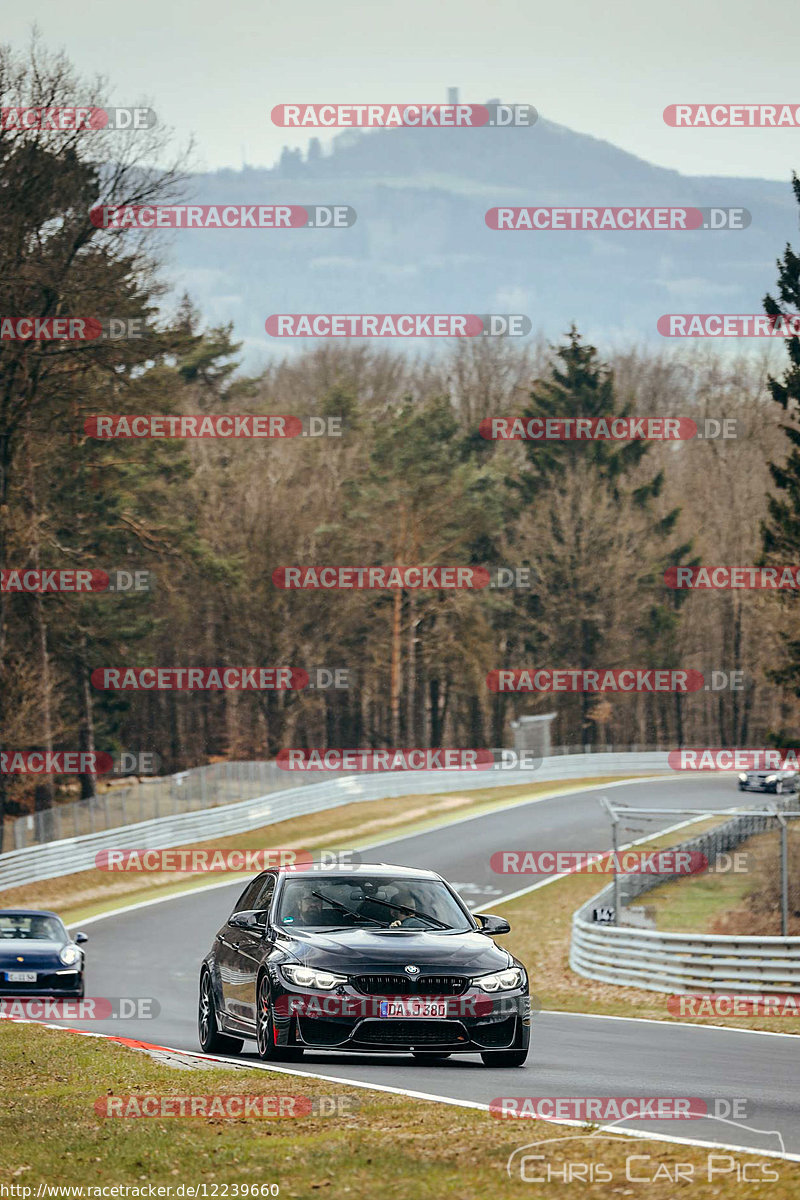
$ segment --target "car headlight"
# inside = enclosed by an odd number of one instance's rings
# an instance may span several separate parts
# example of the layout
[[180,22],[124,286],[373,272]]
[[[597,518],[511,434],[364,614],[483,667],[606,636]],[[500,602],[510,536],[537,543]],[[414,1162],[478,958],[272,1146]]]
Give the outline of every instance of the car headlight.
[[76,964],[80,958],[80,952],[76,946],[72,944],[68,944],[61,949],[59,957],[62,963],[68,966]]
[[299,965],[282,965],[281,970],[290,982],[298,986],[325,990],[329,990],[339,985],[347,982],[347,976]]
[[514,989],[523,986],[525,979],[524,972],[519,968],[515,967],[503,971],[473,978],[471,984],[476,987],[488,992],[504,991]]
[[742,772],[743,773],[740,773],[738,777],[741,782],[747,782],[748,777],[746,773]]
[[771,775],[767,776],[765,782],[768,783],[773,783],[777,781],[777,776],[773,774],[774,775]]

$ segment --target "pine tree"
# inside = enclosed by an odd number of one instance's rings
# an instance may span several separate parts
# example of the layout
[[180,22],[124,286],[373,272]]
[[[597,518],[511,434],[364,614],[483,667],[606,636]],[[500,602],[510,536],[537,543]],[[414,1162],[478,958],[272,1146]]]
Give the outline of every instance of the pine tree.
[[[776,490],[767,500],[768,515],[762,526],[764,564],[785,565],[798,563],[800,553],[800,337],[793,336],[785,338],[789,363],[781,379],[768,376],[768,386],[772,398],[780,407],[786,420],[780,426],[788,442],[788,454],[783,462],[768,464]],[[795,318],[800,310],[800,258],[787,243],[783,256],[778,261],[777,298],[768,293],[762,302],[766,314],[777,321]],[[797,593],[780,591],[777,598],[788,610],[789,622],[780,635],[785,654],[784,661],[768,674],[790,694],[800,698],[800,631],[797,626]],[[792,188],[796,199],[800,205],[800,179],[793,173]]]
[[[674,666],[679,606],[684,597],[667,591],[662,581],[665,568],[685,560],[692,547],[676,543],[675,529],[680,509],[665,507],[660,499],[665,481],[662,470],[648,477],[644,461],[650,448],[646,441],[550,441],[524,442],[524,466],[512,485],[519,499],[521,527],[533,563],[538,565],[538,583],[520,603],[525,612],[520,649],[539,660],[546,655],[547,665],[580,668],[620,665]],[[565,344],[558,347],[549,376],[535,381],[522,419],[612,418],[632,416],[632,405],[619,402],[612,371],[600,361],[597,351],[572,326]],[[569,738],[582,743],[591,739],[592,697],[584,693],[573,709]],[[662,711],[660,720],[682,738],[681,707],[677,704],[672,720]],[[604,728],[608,713],[598,708]],[[656,724],[659,710],[653,709],[651,721]]]

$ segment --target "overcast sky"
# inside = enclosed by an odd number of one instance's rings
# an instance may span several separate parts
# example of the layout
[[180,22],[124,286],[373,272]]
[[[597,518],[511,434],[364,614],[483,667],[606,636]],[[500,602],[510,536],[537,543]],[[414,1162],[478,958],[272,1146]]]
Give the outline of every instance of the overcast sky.
[[297,101],[442,101],[449,86],[459,87],[462,100],[480,102],[492,97],[533,104],[544,117],[611,142],[654,163],[692,174],[746,175],[785,180],[800,163],[800,129],[671,129],[661,119],[665,105],[678,102],[775,102],[800,104],[796,0],[674,0],[668,5],[631,0],[466,0],[293,0],[137,0],[133,5],[87,0],[74,5],[58,0],[33,0],[29,6],[4,4],[1,38],[22,48],[35,19],[48,48],[64,48],[82,73],[106,73],[120,106],[147,97],[163,123],[173,126],[181,139],[195,134],[199,168],[271,165],[284,144],[306,146],[308,135],[272,127],[269,113],[274,104]]

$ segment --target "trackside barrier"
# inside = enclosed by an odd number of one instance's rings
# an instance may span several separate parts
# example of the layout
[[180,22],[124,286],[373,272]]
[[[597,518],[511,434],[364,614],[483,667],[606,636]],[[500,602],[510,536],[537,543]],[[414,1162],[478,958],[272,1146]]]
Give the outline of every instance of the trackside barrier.
[[[574,913],[570,953],[570,968],[584,977],[620,986],[630,986],[657,992],[719,992],[800,994],[800,937],[754,936],[672,933],[594,922],[593,909],[614,905],[614,888],[612,882]],[[703,852],[711,862],[718,854],[730,851],[752,835],[778,827],[774,818],[751,815],[736,817],[714,829],[670,848]],[[623,905],[646,891],[679,876],[621,875],[620,888]],[[780,809],[797,811],[797,800],[793,798],[774,805]]]
[[[113,848],[165,849],[233,835],[341,805],[402,796],[421,796],[505,786],[608,776],[673,774],[667,763],[667,751],[616,752],[555,755],[544,760],[538,769],[498,771],[427,771],[375,773],[343,776],[332,772],[295,773],[279,771],[285,786],[247,800],[149,819],[71,838],[54,840],[0,854],[0,890],[93,868],[98,850]],[[270,762],[256,765],[274,767]]]

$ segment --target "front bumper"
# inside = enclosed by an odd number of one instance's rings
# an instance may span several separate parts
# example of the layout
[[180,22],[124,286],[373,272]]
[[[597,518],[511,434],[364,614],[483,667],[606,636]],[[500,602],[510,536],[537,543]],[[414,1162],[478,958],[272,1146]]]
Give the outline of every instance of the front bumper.
[[0,971],[0,997],[47,996],[61,998],[76,997],[83,989],[83,970],[71,968],[36,968],[37,978],[35,982],[20,983],[7,981],[7,972],[14,968],[2,967]]
[[413,1000],[446,1002],[447,1016],[411,1016],[383,1017],[380,1011],[381,1000],[409,1000],[408,996],[364,996],[348,985],[332,993],[279,987],[277,996],[273,992],[273,1016],[277,1044],[297,1047],[367,1051],[433,1050],[465,1053],[527,1047],[530,1034],[530,997],[522,990],[493,994],[471,988],[459,996],[428,996],[422,992]]

